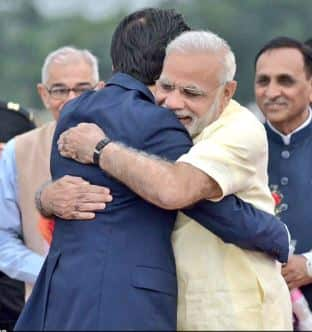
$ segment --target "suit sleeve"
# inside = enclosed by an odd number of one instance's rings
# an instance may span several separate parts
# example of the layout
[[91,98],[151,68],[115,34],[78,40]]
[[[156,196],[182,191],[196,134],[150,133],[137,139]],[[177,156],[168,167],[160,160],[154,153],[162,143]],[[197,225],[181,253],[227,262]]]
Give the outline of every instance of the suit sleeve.
[[155,112],[149,116],[148,125],[139,129],[142,131],[140,148],[149,154],[153,154],[169,161],[175,161],[183,154],[189,151],[192,146],[192,142],[191,138],[185,129],[172,112],[158,107],[156,111],[152,109],[148,112]]
[[287,262],[289,250],[289,234],[286,225],[274,216],[270,214],[255,208],[250,204],[243,201],[234,195],[228,195],[218,202],[213,202],[205,200],[198,203],[191,208],[182,210],[185,214],[195,220],[219,237],[225,242],[234,244],[242,248],[261,251],[266,253],[283,263]]
[[[284,223],[280,221],[272,215],[257,209],[233,195],[228,195],[218,202],[203,201],[196,204],[190,209],[184,209],[183,212],[222,239],[223,241],[234,244],[245,249],[258,250],[265,252],[282,262],[286,262],[288,258],[289,244],[289,238],[287,229]],[[170,112],[166,111],[161,115],[154,113],[147,132],[142,126],[142,132],[144,132],[143,148],[147,153],[151,153],[173,161],[178,159],[181,155],[189,150],[192,146],[191,139],[177,120]]]

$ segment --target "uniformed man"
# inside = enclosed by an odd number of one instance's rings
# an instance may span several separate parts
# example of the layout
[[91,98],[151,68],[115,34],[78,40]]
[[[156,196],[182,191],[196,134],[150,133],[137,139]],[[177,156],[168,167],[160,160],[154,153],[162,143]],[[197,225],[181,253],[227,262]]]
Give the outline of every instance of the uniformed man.
[[35,128],[35,125],[33,121],[33,114],[29,112],[16,103],[0,101],[0,156],[6,142],[10,139],[17,135],[25,132]]

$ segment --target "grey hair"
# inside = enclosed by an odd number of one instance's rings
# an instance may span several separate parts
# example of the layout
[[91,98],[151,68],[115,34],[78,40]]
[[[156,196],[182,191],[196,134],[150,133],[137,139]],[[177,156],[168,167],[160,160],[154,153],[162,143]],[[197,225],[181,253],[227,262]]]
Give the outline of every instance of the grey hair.
[[85,49],[78,49],[72,46],[66,46],[58,49],[48,54],[48,55],[45,59],[41,72],[41,79],[43,84],[47,83],[49,75],[49,68],[52,63],[64,64],[64,65],[69,63],[74,60],[82,59],[89,64],[92,70],[92,74],[94,81],[94,83],[98,83],[99,79],[99,75],[98,60],[96,56],[95,56],[89,51]]
[[197,51],[200,52],[210,52],[220,54],[223,59],[223,70],[219,79],[221,84],[233,80],[235,75],[236,69],[236,62],[234,54],[231,49],[227,42],[216,34],[209,31],[188,31],[184,32],[169,43],[166,49],[166,57],[171,53],[193,53]]

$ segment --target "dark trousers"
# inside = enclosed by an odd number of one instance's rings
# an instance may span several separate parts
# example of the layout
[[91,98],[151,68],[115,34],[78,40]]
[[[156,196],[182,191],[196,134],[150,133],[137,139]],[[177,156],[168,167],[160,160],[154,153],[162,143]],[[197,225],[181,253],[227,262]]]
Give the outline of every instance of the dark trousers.
[[9,331],[13,330],[13,328],[24,305],[24,296],[25,290],[24,283],[10,278],[6,275],[0,271],[0,330],[5,330]]

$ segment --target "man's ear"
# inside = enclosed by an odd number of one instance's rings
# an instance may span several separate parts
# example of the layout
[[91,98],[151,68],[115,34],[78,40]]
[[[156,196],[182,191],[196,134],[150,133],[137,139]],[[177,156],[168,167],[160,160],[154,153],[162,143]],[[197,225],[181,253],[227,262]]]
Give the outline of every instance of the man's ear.
[[96,90],[97,90],[101,89],[105,87],[105,82],[103,81],[99,81],[96,86],[95,89]]
[[233,80],[232,81],[226,82],[224,88],[223,92],[222,109],[224,109],[228,104],[234,95],[236,91],[237,87],[237,81]]
[[46,109],[50,109],[49,96],[49,92],[48,92],[46,87],[42,83],[38,83],[37,86],[37,91]]
[[310,106],[312,103],[312,76],[310,79],[309,85],[310,83],[310,95],[309,93]]

